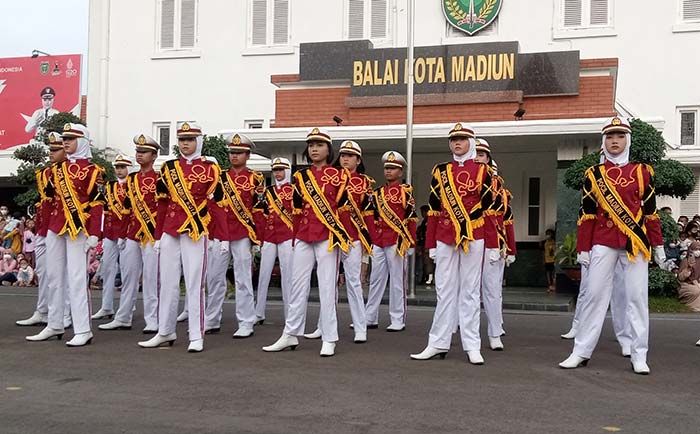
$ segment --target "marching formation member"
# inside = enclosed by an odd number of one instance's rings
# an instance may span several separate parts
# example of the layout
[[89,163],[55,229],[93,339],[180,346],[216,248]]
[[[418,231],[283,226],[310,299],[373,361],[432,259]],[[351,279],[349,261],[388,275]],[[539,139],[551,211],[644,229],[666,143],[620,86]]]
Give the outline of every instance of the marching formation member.
[[653,255],[657,264],[664,264],[665,257],[659,219],[656,209],[653,168],[645,164],[630,163],[631,127],[626,119],[614,116],[602,129],[605,162],[591,168],[586,171],[579,216],[577,240],[578,260],[582,266],[588,266],[587,285],[588,301],[581,306],[579,330],[576,335],[573,352],[567,359],[560,363],[560,367],[568,369],[586,365],[598,341],[612,293],[616,267],[620,267],[619,285],[624,293],[625,310],[627,315],[624,321],[630,332],[630,350],[632,366],[635,373],[645,375],[650,373],[647,361],[649,323],[648,302],[648,263]]
[[160,181],[156,186],[159,199],[154,249],[159,255],[160,287],[158,317],[158,333],[148,341],[139,342],[140,347],[153,348],[166,343],[172,345],[177,337],[175,331],[178,306],[180,277],[184,274],[189,320],[189,352],[201,352],[203,348],[204,320],[204,285],[206,268],[207,230],[211,217],[207,208],[207,200],[217,187],[220,175],[219,166],[202,158],[203,138],[201,128],[194,123],[184,122],[178,124],[177,133],[180,158],[167,161],[161,168]]
[[[492,159],[490,145],[485,139],[476,139],[476,162],[486,164],[492,167],[493,171],[492,182],[492,189],[494,196],[493,209],[495,213],[498,239],[497,256],[495,251],[487,248],[485,254],[488,259],[484,261],[482,271],[482,283],[481,288],[483,304],[488,324],[488,335],[490,348],[495,351],[502,351],[504,347],[500,337],[505,334],[503,327],[502,300],[502,286],[504,269],[515,261],[516,247],[511,204],[512,194],[506,188],[502,177],[498,175],[496,162]],[[499,258],[493,262],[491,258]]]
[[265,218],[260,229],[262,242],[256,306],[256,322],[262,324],[266,317],[265,313],[268,289],[276,258],[279,258],[282,297],[285,319],[287,315],[288,305],[290,299],[292,271],[293,241],[293,206],[292,202],[294,189],[291,183],[291,162],[285,158],[274,158],[271,166],[274,183],[265,190],[264,198],[259,204]]
[[[458,323],[463,347],[470,363],[479,365],[485,363],[480,351],[481,345],[479,328],[480,320],[480,295],[482,264],[484,260],[497,262],[500,258],[493,205],[492,176],[490,167],[474,160],[476,156],[475,137],[473,129],[458,122],[449,133],[449,147],[453,154],[453,162],[439,164],[434,168],[429,201],[430,207],[426,238],[426,247],[436,262],[435,281],[438,300],[427,346],[421,353],[411,355],[411,359],[426,360],[437,356],[444,358],[450,347],[452,334]],[[488,252],[488,257],[484,258],[485,248]]]
[[[37,170],[35,174],[39,201],[35,206],[35,216],[36,238],[35,257],[36,265],[35,269],[38,279],[38,289],[36,309],[32,316],[24,320],[15,321],[18,326],[26,326],[47,325],[48,319],[48,279],[46,275],[46,247],[45,240],[48,229],[48,223],[55,205],[54,197],[47,195],[46,188],[52,175],[52,166],[66,159],[61,136],[55,132],[51,132],[47,136],[49,151],[49,166]],[[66,295],[64,326],[70,326],[70,304],[69,299]]]
[[233,335],[234,340],[253,336],[256,319],[254,296],[252,281],[252,246],[259,250],[257,227],[261,226],[260,215],[254,208],[259,196],[264,192],[265,184],[264,176],[260,173],[250,170],[247,166],[247,162],[255,145],[247,136],[235,133],[227,138],[227,143],[231,168],[221,175],[215,196],[221,212],[213,217],[217,220],[226,221],[227,225],[223,239],[214,239],[213,256],[217,253],[217,244],[219,244],[219,255],[226,255],[226,267],[219,273],[221,277],[214,285],[210,286],[206,309],[206,330],[218,331],[220,327],[223,303],[226,292],[225,272],[227,267],[229,250],[232,258],[235,282],[236,314],[238,328]]
[[320,326],[323,343],[320,353],[322,357],[334,356],[335,352],[335,343],[338,339],[336,307],[339,251],[347,253],[351,246],[351,240],[338,215],[338,208],[343,202],[350,175],[346,169],[332,167],[333,153],[331,137],[327,132],[315,127],[306,137],[307,146],[303,154],[311,164],[310,168],[296,172],[294,176],[294,221],[295,241],[293,259],[292,288],[283,335],[273,344],[262,349],[268,352],[277,352],[288,348],[295,349],[298,344],[297,336],[302,336],[305,327],[307,304],[310,287],[312,270],[316,264],[320,303]]
[[139,171],[129,174],[126,180],[127,197],[125,201],[125,207],[128,213],[128,225],[124,242],[119,255],[122,277],[122,285],[119,306],[113,321],[97,326],[102,330],[130,330],[132,326],[133,311],[137,298],[140,280],[142,283],[143,310],[145,323],[144,334],[155,334],[158,330],[158,255],[154,248],[157,217],[156,187],[160,179],[159,174],[153,170],[153,164],[157,157],[160,147],[152,137],[141,134],[134,137],[136,162],[140,167]]
[[27,340],[40,341],[56,336],[60,339],[64,332],[64,311],[65,291],[68,291],[74,332],[74,337],[65,344],[69,346],[81,346],[91,343],[93,336],[90,325],[90,297],[88,285],[87,258],[88,250],[97,246],[101,232],[101,224],[104,201],[99,189],[104,170],[100,167],[91,163],[90,137],[87,128],[82,125],[69,123],[64,126],[62,135],[64,148],[67,159],[52,166],[50,179],[45,188],[46,195],[54,198],[55,205],[49,217],[46,239],[46,276],[48,280],[49,298],[49,309],[48,326],[38,334],[27,338]]
[[390,323],[386,330],[390,332],[404,331],[406,322],[407,254],[412,254],[416,238],[417,218],[411,186],[402,183],[404,168],[407,162],[402,155],[395,151],[388,151],[381,157],[384,169],[385,184],[375,190],[372,195],[373,217],[370,225],[372,236],[372,263],[369,290],[366,308],[368,327],[378,328],[378,311],[388,281],[389,285],[389,307]]
[[119,253],[124,247],[125,239],[129,220],[127,216],[128,212],[123,204],[126,198],[126,179],[133,162],[120,154],[113,163],[117,180],[105,183],[105,196],[106,202],[103,226],[103,251],[100,270],[103,282],[102,289],[102,300],[101,309],[93,315],[92,319],[112,318],[114,314],[113,304],[114,300],[115,279],[120,270]]
[[[349,252],[341,252],[341,260],[343,265],[348,302],[352,319],[352,326],[355,332],[354,343],[363,343],[367,341],[367,323],[363,292],[361,282],[362,257],[364,253],[371,254],[371,238],[368,224],[371,219],[372,212],[369,208],[372,191],[373,179],[364,174],[365,170],[362,160],[362,150],[359,144],[353,141],[343,141],[340,146],[339,155],[334,167],[347,169],[350,173],[346,190],[345,200],[339,211],[339,217],[352,242]],[[304,334],[304,338],[315,339],[321,338],[320,321],[319,317],[319,326],[312,334]]]

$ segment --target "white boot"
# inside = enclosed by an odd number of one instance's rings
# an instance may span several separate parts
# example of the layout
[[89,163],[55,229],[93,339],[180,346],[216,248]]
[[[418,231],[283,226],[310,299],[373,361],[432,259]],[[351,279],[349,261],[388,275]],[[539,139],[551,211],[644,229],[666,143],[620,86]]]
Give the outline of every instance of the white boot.
[[131,324],[124,323],[120,321],[116,320],[114,320],[108,323],[104,324],[97,325],[100,330],[131,330],[132,328]]
[[489,341],[490,347],[493,351],[503,351],[504,347],[500,337],[488,337]]
[[589,358],[588,359],[571,354],[568,358],[559,364],[560,367],[564,369],[574,369],[583,366],[587,366]]
[[244,339],[253,336],[254,332],[255,331],[251,328],[245,327],[240,327],[233,335],[234,340],[235,339]]
[[93,337],[92,332],[87,332],[85,333],[77,334],[69,341],[65,343],[69,347],[79,347],[91,344]]
[[48,340],[52,337],[56,336],[58,340],[62,339],[65,330],[52,329],[46,326],[41,332],[35,335],[25,337],[26,341],[31,341],[35,342]]
[[332,342],[327,342],[323,341],[322,346],[320,353],[320,357],[329,357],[334,356],[334,352],[336,344]]
[[309,339],[318,339],[322,337],[322,334],[320,329],[318,327],[314,332],[306,334],[303,335],[304,338]]
[[696,346],[700,346],[700,341],[699,339],[696,343]]
[[47,315],[43,315],[36,311],[27,319],[15,321],[17,326],[27,326],[46,325],[48,320],[47,319]]
[[177,318],[177,322],[182,322],[188,319],[189,318],[188,311],[186,310],[182,310],[184,311],[180,313]]
[[650,369],[646,362],[644,361],[632,361],[632,365],[634,373],[641,375],[649,375],[650,373]]
[[100,309],[98,312],[91,316],[91,319],[95,320],[104,319],[112,319],[114,315],[114,311],[110,310]]
[[433,279],[434,275],[432,273],[428,275],[428,279],[426,281],[426,285],[431,285],[433,283]]
[[631,357],[631,348],[628,346],[625,346],[621,347],[621,352],[622,356],[627,358]]
[[273,344],[269,346],[263,347],[262,350],[268,352],[279,352],[289,348],[294,351],[298,345],[298,340],[296,336],[291,336],[283,333],[279,339]]
[[163,335],[157,334],[149,340],[145,341],[138,342],[138,345],[143,348],[155,348],[160,346],[164,344],[167,344],[171,346],[175,343],[177,337],[175,333],[167,335]]
[[197,339],[199,340],[190,341],[190,343],[188,347],[188,352],[202,352],[203,350],[203,339]]
[[484,360],[479,350],[474,350],[472,351],[467,351],[467,354],[468,360],[471,364],[476,365],[482,365],[484,364]]
[[421,353],[417,354],[410,354],[410,358],[414,360],[429,360],[433,358],[438,357],[441,359],[445,359],[448,350],[439,349],[429,346],[427,346]]
[[367,336],[366,332],[356,332],[354,338],[354,342],[357,343],[366,343],[367,341]]
[[570,331],[559,336],[563,339],[572,340],[570,339],[575,339],[577,332],[577,330],[573,328]]
[[405,330],[405,325],[395,324],[390,324],[386,329],[387,332],[400,332]]

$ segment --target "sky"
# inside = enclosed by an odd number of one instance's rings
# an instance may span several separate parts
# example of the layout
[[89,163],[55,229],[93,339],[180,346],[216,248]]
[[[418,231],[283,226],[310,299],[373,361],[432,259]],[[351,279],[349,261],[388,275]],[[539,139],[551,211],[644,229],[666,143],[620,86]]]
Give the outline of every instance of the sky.
[[83,54],[82,77],[82,93],[85,94],[87,78],[88,18],[89,0],[0,0],[0,58],[30,56],[33,48],[53,55],[70,54]]

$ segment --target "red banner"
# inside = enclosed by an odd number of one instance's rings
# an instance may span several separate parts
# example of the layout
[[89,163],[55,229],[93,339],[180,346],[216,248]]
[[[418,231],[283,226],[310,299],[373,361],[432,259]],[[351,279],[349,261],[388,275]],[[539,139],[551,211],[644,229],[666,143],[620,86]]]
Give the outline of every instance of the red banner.
[[37,128],[45,118],[59,112],[68,112],[76,110],[79,115],[80,103],[80,77],[81,55],[70,55],[11,58],[0,58],[0,150],[6,150],[15,146],[28,143],[35,136]]

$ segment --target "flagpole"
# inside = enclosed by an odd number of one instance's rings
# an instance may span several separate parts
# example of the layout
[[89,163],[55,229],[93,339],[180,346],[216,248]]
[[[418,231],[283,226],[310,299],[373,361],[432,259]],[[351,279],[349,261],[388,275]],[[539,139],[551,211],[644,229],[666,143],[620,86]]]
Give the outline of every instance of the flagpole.
[[[414,15],[414,0],[408,0],[407,15],[408,22],[407,29],[407,50],[408,64],[407,103],[406,128],[406,141],[407,169],[406,182],[412,185],[413,157],[413,122],[414,100],[414,26],[415,22]],[[408,298],[415,298],[415,250],[413,255],[409,255],[409,293]]]

